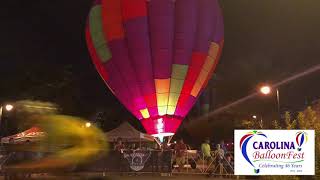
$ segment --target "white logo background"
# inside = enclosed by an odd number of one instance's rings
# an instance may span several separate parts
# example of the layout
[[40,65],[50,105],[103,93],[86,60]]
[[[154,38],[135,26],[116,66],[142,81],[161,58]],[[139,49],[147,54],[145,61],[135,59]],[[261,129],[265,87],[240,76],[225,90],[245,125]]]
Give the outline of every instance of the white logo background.
[[[263,136],[259,135],[255,135],[249,140],[246,148],[248,157],[255,167],[252,166],[244,157],[241,151],[240,146],[240,141],[242,137],[249,133],[255,130],[235,130],[234,135],[234,148],[235,152],[234,156],[235,162],[235,175],[315,175],[315,137],[314,130],[258,130],[258,132],[261,132],[267,136],[267,139]],[[279,142],[293,142],[296,149],[254,149],[253,144],[255,141],[260,142]],[[268,150],[272,150],[271,152],[276,154],[281,153],[288,153],[288,151],[293,151],[290,153],[304,153],[304,157],[303,159],[296,157],[291,156],[290,159],[254,159],[254,153],[262,154],[267,153]],[[302,131],[306,132],[309,140],[301,145],[301,151],[297,151],[298,146],[296,142],[296,137],[297,133]],[[255,169],[259,169],[259,174],[254,171]],[[254,160],[260,160],[255,162]]]

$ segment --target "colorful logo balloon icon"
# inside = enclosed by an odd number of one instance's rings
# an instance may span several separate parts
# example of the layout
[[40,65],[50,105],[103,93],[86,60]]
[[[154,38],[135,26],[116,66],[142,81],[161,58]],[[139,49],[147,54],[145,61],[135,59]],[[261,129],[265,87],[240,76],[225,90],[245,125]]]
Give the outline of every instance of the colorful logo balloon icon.
[[250,140],[251,139],[256,136],[262,136],[266,138],[267,138],[267,136],[261,132],[255,131],[251,131],[253,132],[250,132],[243,136],[240,141],[240,148],[243,156],[248,163],[254,168],[254,171],[257,175],[260,171],[261,170],[257,168],[250,159],[248,155],[247,148],[248,143]]
[[296,136],[296,142],[298,146],[297,150],[300,151],[303,149],[300,147],[308,141],[308,136],[306,132],[302,131],[301,131],[297,133]]

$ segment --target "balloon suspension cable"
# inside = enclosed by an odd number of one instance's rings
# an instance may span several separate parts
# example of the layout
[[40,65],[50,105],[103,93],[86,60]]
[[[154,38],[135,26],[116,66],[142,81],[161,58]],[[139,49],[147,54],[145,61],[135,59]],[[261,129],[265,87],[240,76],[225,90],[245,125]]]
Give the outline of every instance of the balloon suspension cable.
[[167,144],[169,144],[171,141],[173,137],[173,135],[172,135],[170,136],[169,136]]
[[159,146],[161,147],[161,143],[157,137],[154,137],[154,139]]

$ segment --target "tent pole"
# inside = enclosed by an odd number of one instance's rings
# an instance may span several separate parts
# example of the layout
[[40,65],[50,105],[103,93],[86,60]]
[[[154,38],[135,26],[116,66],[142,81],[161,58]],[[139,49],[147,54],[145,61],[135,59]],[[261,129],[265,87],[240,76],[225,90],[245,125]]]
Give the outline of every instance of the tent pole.
[[168,143],[169,144],[173,137],[173,135],[171,136],[169,136],[167,144]]
[[157,144],[161,147],[161,143],[158,138],[154,138]]

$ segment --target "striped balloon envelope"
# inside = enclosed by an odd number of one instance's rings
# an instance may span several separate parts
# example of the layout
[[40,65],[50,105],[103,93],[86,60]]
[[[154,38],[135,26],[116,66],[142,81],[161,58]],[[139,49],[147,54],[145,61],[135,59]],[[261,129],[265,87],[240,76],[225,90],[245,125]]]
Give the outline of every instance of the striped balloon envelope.
[[173,135],[206,86],[216,67],[220,56],[224,40],[223,17],[217,0],[96,0],[89,14],[86,30],[87,45],[97,70],[111,91],[134,116],[140,120],[148,134],[159,137]]

